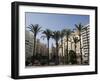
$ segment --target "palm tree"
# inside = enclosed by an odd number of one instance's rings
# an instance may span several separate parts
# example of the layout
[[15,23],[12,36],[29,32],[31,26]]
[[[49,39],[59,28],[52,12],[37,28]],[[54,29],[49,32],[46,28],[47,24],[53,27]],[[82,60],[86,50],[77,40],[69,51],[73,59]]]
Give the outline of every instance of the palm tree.
[[43,31],[43,35],[44,33],[46,38],[47,38],[48,48],[48,66],[49,64],[49,41],[51,37],[52,33],[52,31],[48,29],[47,29]]
[[71,45],[71,51],[72,49],[72,45],[74,42],[73,43],[73,38],[74,34],[72,33],[75,31],[71,31],[71,34],[69,38],[69,41]]
[[33,47],[34,45],[33,52],[33,56],[36,55],[36,37],[38,33],[39,32],[40,32],[41,27],[37,24],[33,25],[32,23],[31,26],[30,24],[28,28],[30,29],[30,30],[34,35],[33,39],[34,37],[34,44]]
[[59,64],[59,60],[58,51],[59,47],[58,46],[58,42],[60,38],[60,32],[58,31],[54,31],[52,35],[52,38],[55,40],[56,44],[56,56],[55,60],[56,60],[55,64],[58,65]]
[[69,60],[71,64],[77,64],[77,57],[75,51],[71,50],[70,49],[69,54],[70,59]]
[[68,45],[69,37],[71,33],[71,30],[69,29],[64,30],[67,31],[65,33],[66,37],[67,41],[66,39],[67,43],[67,50],[66,48],[67,54],[67,59],[66,57],[67,63],[66,61],[67,65],[69,60],[68,59],[69,54],[68,56]]
[[75,54],[76,52],[76,45],[79,41],[78,37],[73,37],[73,39],[75,50]]
[[63,57],[63,38],[65,35],[65,29],[61,30],[60,32],[61,44],[62,55]]
[[82,48],[81,43],[81,34],[83,26],[81,23],[79,24],[75,24],[75,26],[78,31],[79,38],[80,42],[80,48],[81,60],[81,65],[83,61],[82,54],[82,50],[81,46]]

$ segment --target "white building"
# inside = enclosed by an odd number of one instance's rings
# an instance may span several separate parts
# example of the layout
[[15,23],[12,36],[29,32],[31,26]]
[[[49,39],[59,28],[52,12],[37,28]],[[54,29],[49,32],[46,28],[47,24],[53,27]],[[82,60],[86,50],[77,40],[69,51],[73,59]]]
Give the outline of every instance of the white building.
[[33,35],[30,31],[26,30],[25,31],[25,58],[27,61],[29,57],[30,58],[33,54]]
[[[82,61],[86,63],[87,65],[89,61],[89,38],[90,38],[89,34],[90,30],[89,31],[90,27],[89,25],[85,25],[82,30],[81,35],[81,44],[82,56],[83,60]],[[73,40],[73,36],[78,37],[79,40],[79,36],[77,31],[76,30],[73,34],[72,32],[69,38],[68,45],[68,53],[70,50],[74,50],[75,52],[75,44]],[[66,37],[67,36],[64,36],[63,40],[63,44],[62,46],[60,41],[59,42],[59,56],[63,56],[64,57],[66,53],[67,44]],[[79,65],[81,63],[81,59],[79,58],[81,58],[80,49],[80,42],[76,43],[77,48],[76,46],[76,55],[77,53],[76,57],[77,55],[77,61]],[[62,48],[63,46],[63,55],[62,52]]]
[[[59,56],[61,56],[65,57],[66,53],[67,45],[67,41],[66,36],[64,36],[63,41],[63,45],[62,45],[61,46],[61,42],[59,42]],[[79,40],[79,37],[77,33],[78,32],[74,32],[73,34],[72,32],[69,38],[68,45],[68,53],[70,50],[74,50],[75,52],[75,44],[73,40],[74,35],[76,38],[77,36]],[[80,42],[76,43],[77,48],[76,46],[76,55],[77,53],[76,57],[77,55],[77,61],[79,65],[81,61],[80,60],[80,55],[81,57],[80,52]],[[62,53],[62,46],[63,46],[63,54]],[[68,61],[70,58],[69,57],[69,53],[68,56]]]
[[47,56],[47,48],[46,44],[42,43],[39,38],[38,40],[37,38],[36,45],[36,51],[38,54],[42,54],[43,56]]
[[89,62],[89,44],[90,40],[89,42],[90,36],[90,26],[89,25],[85,25],[82,30],[82,42],[83,50],[82,48],[83,54],[83,61],[87,63]]

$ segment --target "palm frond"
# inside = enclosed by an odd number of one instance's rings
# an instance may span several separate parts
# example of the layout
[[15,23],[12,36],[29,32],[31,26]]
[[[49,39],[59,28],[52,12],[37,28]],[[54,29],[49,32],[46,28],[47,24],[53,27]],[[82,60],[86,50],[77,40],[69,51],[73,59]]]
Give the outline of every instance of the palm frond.
[[82,31],[83,26],[80,22],[79,24],[75,24],[76,29],[80,32]]
[[79,41],[78,37],[73,37],[73,39],[74,43],[78,43],[80,40]]
[[34,24],[32,24],[27,27],[27,28],[36,35],[39,31],[40,33],[41,28],[38,24],[32,25]]
[[54,31],[52,35],[52,37],[57,43],[59,41],[60,37],[60,31]]
[[52,31],[48,29],[45,30],[41,33],[44,34],[46,36],[49,41],[50,37],[51,39]]

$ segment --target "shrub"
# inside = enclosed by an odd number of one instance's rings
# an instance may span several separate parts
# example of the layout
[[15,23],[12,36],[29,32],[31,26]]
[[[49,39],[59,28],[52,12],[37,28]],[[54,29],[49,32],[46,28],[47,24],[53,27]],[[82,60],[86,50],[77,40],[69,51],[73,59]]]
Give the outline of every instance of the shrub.
[[69,56],[70,60],[69,60],[71,64],[77,64],[77,60],[75,51],[71,50],[69,52]]

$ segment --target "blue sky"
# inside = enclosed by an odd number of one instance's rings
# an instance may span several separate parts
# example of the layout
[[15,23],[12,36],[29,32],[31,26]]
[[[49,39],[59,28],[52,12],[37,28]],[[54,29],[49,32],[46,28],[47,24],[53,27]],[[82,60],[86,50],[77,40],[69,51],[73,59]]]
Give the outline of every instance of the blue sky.
[[[39,24],[42,28],[42,30],[49,29],[54,31],[55,30],[61,30],[65,28],[72,29],[76,28],[75,27],[75,23],[76,24],[82,23],[84,25],[89,24],[89,15],[81,15],[67,14],[58,14],[44,13],[37,13],[31,12],[33,13],[29,12],[26,12],[25,14],[26,22],[25,27],[27,27],[31,24]],[[41,35],[41,34],[40,32],[37,36],[38,40],[39,38],[41,42],[46,44],[47,43],[46,39],[42,40],[44,39],[40,39]],[[51,48],[51,44],[54,43],[54,40],[50,39],[50,46]]]

